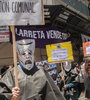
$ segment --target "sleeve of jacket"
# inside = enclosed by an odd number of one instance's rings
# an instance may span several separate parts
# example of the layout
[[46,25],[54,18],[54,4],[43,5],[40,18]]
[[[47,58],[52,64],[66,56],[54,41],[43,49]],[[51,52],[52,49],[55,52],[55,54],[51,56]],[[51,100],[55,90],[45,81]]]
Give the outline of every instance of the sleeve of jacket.
[[72,82],[68,84],[66,84],[66,88],[71,88],[77,85],[79,83],[77,82]]
[[55,84],[53,80],[47,72],[45,70],[46,79],[47,77],[46,89],[46,93],[45,100],[65,100],[64,96],[63,96]]
[[0,100],[10,100],[12,95],[11,91],[14,84],[12,77],[12,75],[10,71],[8,71],[2,78],[0,81]]

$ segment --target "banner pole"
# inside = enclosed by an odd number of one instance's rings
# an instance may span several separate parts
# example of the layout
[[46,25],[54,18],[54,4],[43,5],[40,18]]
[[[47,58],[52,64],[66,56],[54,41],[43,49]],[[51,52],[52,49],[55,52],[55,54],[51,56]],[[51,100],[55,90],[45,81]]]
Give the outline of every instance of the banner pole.
[[42,13],[42,20],[44,26],[45,24],[44,13],[43,2],[43,0],[41,0],[41,3],[42,7],[41,5]]
[[64,81],[63,79],[64,82],[64,86],[65,84],[65,79],[63,67],[62,62],[61,61],[61,66],[62,74],[64,78]]
[[[14,68],[15,80],[15,86],[18,87],[19,87],[18,80],[18,73],[17,62],[17,58],[16,49],[15,36],[15,30],[14,26],[11,26],[12,35],[13,43],[13,51],[14,63]],[[19,98],[16,99],[19,100]]]

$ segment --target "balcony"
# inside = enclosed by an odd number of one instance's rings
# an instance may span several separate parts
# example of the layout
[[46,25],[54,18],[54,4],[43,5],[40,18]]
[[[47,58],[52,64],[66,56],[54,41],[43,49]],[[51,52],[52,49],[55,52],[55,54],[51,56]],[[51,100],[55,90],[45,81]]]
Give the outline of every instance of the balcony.
[[[71,6],[85,15],[88,16],[89,13],[88,8],[88,3],[87,1],[85,5],[82,1],[81,3],[81,0],[61,0]],[[58,1],[59,1],[60,0],[58,0]]]

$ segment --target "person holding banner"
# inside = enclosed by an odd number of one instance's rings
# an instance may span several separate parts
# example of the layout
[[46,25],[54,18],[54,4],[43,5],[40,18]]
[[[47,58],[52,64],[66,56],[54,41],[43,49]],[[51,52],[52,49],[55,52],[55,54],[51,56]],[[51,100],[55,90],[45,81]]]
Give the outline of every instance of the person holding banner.
[[18,77],[19,87],[15,87],[15,77],[14,70],[13,68],[7,72],[1,80],[0,83],[0,100],[17,100],[18,96],[19,98],[19,100],[65,100],[63,96],[61,94],[57,87],[54,83],[52,79],[48,74],[48,73],[41,68],[36,66],[35,63],[34,56],[35,44],[35,40],[31,39],[22,39],[24,40],[20,40],[16,42],[16,45],[18,57],[19,62],[18,69]]

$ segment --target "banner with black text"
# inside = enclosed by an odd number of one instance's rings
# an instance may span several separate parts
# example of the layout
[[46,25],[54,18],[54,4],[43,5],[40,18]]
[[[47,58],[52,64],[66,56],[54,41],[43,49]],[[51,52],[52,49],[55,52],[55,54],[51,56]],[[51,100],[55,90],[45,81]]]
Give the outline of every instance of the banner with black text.
[[33,25],[42,25],[43,23],[43,15],[41,14],[43,14],[42,10],[43,12],[42,7],[42,0],[0,0],[0,25],[10,25],[8,26],[13,25],[28,25],[26,24]]

